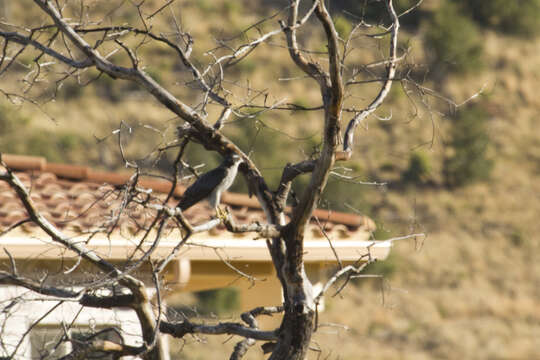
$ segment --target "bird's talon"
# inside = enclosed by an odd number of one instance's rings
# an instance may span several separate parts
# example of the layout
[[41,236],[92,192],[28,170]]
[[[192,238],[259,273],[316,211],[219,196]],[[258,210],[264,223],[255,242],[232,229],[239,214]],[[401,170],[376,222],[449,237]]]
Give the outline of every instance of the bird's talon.
[[220,207],[216,207],[216,214],[218,219],[223,222],[227,219],[228,215],[228,211],[226,210],[221,209]]

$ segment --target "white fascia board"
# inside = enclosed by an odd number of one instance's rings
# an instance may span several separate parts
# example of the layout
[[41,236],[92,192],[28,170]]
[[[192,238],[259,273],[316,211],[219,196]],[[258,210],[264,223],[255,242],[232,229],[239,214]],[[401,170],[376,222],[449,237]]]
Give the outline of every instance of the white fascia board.
[[[185,244],[179,252],[178,257],[195,261],[245,261],[270,262],[271,258],[264,240],[252,240],[248,237],[216,236],[210,236],[203,234],[198,234]],[[388,255],[392,245],[392,241],[372,241],[345,239],[332,240],[333,251],[328,240],[314,240],[307,238],[304,243],[304,261],[309,262],[336,262],[335,252],[341,261],[351,262],[361,259],[367,260],[367,254],[370,254],[372,259],[384,260]],[[72,253],[49,239],[40,239],[34,236],[26,236],[5,236],[0,239],[0,247],[5,247],[15,259],[57,259],[76,256]],[[117,236],[111,239],[101,238],[93,238],[87,246],[105,258],[113,260],[122,260],[129,256],[137,244],[137,241]],[[153,256],[163,257],[168,255],[179,242],[169,237],[160,240],[159,246],[155,250]],[[150,241],[143,246],[143,251],[151,245]],[[5,253],[1,252],[0,259],[7,257]]]

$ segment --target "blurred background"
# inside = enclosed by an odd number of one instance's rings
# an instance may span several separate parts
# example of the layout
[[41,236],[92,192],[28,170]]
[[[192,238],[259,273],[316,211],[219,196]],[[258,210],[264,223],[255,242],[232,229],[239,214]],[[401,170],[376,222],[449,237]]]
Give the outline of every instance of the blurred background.
[[[376,240],[424,231],[426,239],[396,243],[389,260],[372,265],[366,272],[385,275],[383,279],[358,279],[338,296],[328,299],[313,346],[312,359],[529,359],[540,358],[540,239],[540,133],[537,129],[540,99],[536,93],[540,78],[540,1],[425,0],[418,9],[401,18],[400,53],[408,52],[400,73],[417,83],[395,83],[386,102],[357,134],[354,158],[335,171],[354,180],[332,175],[319,207],[366,214],[377,222]],[[169,174],[175,151],[156,151],[173,143],[179,120],[134,84],[88,73],[57,82],[65,73],[32,74],[35,52],[25,49],[9,72],[0,74],[0,152],[44,156],[48,161],[87,165],[108,170],[124,169],[118,146],[118,128],[127,158],[141,165],[148,173]],[[284,165],[315,153],[320,145],[321,111],[271,111],[258,114],[254,108],[243,108],[244,115],[234,118],[223,130],[259,165],[272,188],[277,185]],[[236,94],[232,101],[239,104],[255,97],[259,88],[272,102],[282,99],[305,108],[320,106],[319,89],[292,64],[281,36],[272,39],[228,71],[223,84]],[[192,59],[201,66],[211,61],[206,52],[216,46],[218,37],[239,44],[256,37],[256,32],[233,37],[258,20],[283,9],[284,1],[208,0],[200,1],[178,1],[171,5],[177,19],[195,40]],[[190,82],[191,76],[172,52],[152,43],[139,48],[147,73],[189,104],[200,101]],[[362,18],[369,23],[385,25],[384,3],[376,1],[339,1],[328,3],[340,36],[344,39]],[[179,300],[198,315],[229,317],[237,316],[234,291],[226,290],[209,294],[185,294]],[[223,338],[192,338],[172,344],[176,359],[209,359],[230,351],[236,342]],[[30,2],[2,0],[0,4],[1,29],[14,29],[7,23],[34,26],[46,20]],[[80,1],[89,11],[106,22],[139,26],[137,13],[122,1]],[[358,35],[346,71],[382,59],[386,53],[384,40]],[[324,58],[326,47],[316,21],[298,33],[302,46],[313,51],[311,56]],[[378,88],[372,84],[350,86],[346,106],[365,106]],[[191,164],[213,168],[221,159],[192,143],[186,155]],[[169,32],[173,27],[172,11],[152,18],[152,26]],[[149,13],[166,2],[154,0],[143,3]],[[416,1],[400,0],[395,6],[402,12]],[[276,18],[261,25],[262,31],[278,27]],[[244,180],[237,180],[232,190],[246,192]],[[299,190],[308,180],[301,176],[293,186]],[[248,358],[262,358],[261,349],[253,349]],[[17,91],[35,103],[8,94]],[[219,108],[209,108],[210,115],[219,114]]]

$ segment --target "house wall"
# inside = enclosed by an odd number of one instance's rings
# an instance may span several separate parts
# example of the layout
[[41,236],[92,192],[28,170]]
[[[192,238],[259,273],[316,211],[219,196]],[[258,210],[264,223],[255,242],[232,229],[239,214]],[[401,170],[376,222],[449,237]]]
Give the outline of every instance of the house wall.
[[135,312],[130,309],[119,309],[111,310],[103,309],[83,308],[76,302],[66,302],[60,303],[56,298],[37,296],[20,287],[10,286],[0,286],[0,303],[6,304],[11,302],[12,304],[8,311],[0,314],[1,335],[0,356],[10,356],[17,347],[17,351],[14,360],[26,360],[31,359],[32,350],[30,343],[30,337],[33,326],[39,320],[39,326],[56,327],[61,330],[64,323],[66,327],[96,327],[100,328],[113,325],[119,328],[126,344],[137,346],[142,345],[142,340],[140,328]]

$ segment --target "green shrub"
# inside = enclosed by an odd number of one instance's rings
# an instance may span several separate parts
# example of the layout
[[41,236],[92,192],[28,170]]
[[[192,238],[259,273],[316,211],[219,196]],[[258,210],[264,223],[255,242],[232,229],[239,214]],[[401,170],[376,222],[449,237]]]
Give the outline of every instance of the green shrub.
[[475,24],[467,17],[463,15],[457,5],[448,1],[436,11],[428,25],[425,36],[425,45],[428,58],[436,73],[441,74],[448,72],[454,72],[463,73],[480,69],[482,65],[483,41]]
[[516,247],[522,247],[528,243],[528,239],[527,238],[522,231],[518,228],[513,228],[509,234],[508,233],[508,238],[512,244]]
[[429,180],[429,176],[431,171],[431,167],[430,160],[427,154],[420,151],[416,151],[410,154],[408,167],[401,175],[403,182],[408,183],[421,184],[425,184]]
[[[294,151],[291,147],[286,134],[278,130],[280,127],[273,127],[266,123],[271,123],[275,118],[268,119],[266,114],[260,114],[253,118],[236,118],[234,123],[236,127],[234,130],[227,134],[244,152],[249,153],[251,158],[260,168],[268,184],[272,187],[277,186],[281,177],[281,167],[288,161],[290,152]],[[237,180],[230,191],[248,192],[244,186],[245,182]],[[258,110],[253,110],[252,113],[256,114]],[[269,149],[274,149],[274,151],[269,151]],[[251,111],[244,111],[248,113]]]
[[235,66],[239,74],[243,76],[247,76],[251,74],[253,74],[260,64],[256,61],[248,58],[244,59],[236,64]]
[[[388,24],[390,20],[386,6],[384,1],[371,0],[365,1],[334,0],[330,6],[330,10],[337,14],[349,13],[354,15],[356,19],[362,17],[367,22],[373,24],[381,23],[382,22]],[[416,27],[419,23],[419,21],[422,16],[421,9],[415,9],[413,11],[400,18],[400,24],[405,27]],[[397,14],[399,15],[413,6],[419,1],[415,0],[399,0],[393,2],[394,8]]]
[[372,239],[375,240],[379,241],[386,240],[392,237],[393,235],[391,229],[385,226],[384,222],[375,219],[376,228],[375,229],[372,233]]
[[224,289],[208,290],[195,293],[198,300],[197,309],[198,312],[205,315],[214,313],[220,315],[230,313],[239,309],[239,297],[238,290],[233,288],[222,288]]
[[488,157],[487,152],[490,144],[490,140],[487,131],[487,115],[481,107],[477,106],[472,106],[461,111],[454,116],[450,132],[450,140],[447,145],[449,154],[445,157],[443,165],[443,173],[446,184],[450,187],[454,187],[463,186],[475,182],[488,179],[494,164],[493,160]]
[[68,79],[64,81],[58,92],[57,96],[64,100],[72,100],[80,98],[83,94],[83,87],[79,84],[78,84],[76,80],[72,79]]
[[0,152],[7,153],[20,153],[22,152],[21,148],[25,145],[28,140],[28,136],[20,136],[21,134],[25,134],[26,129],[30,123],[30,119],[22,116],[18,110],[19,108],[2,100],[0,100]]
[[216,10],[216,7],[213,1],[209,0],[200,0],[196,2],[195,2],[202,11],[203,13],[207,13],[212,12]]
[[158,67],[146,67],[145,70],[146,73],[154,80],[158,83],[161,84],[163,84],[163,79],[162,75],[164,72],[163,70]]
[[[294,99],[292,103],[296,105],[300,108],[307,108],[311,107],[312,104],[306,99],[302,97],[298,97]],[[300,114],[308,115],[308,112],[300,110],[294,110],[290,112],[292,113],[291,114],[299,115]]]
[[376,261],[368,265],[362,272],[362,274],[371,275],[379,275],[387,279],[393,276],[396,272],[398,268],[398,260],[397,256],[395,252],[391,252],[387,259],[383,260]]
[[[363,213],[370,213],[371,205],[366,196],[373,187],[359,183],[355,183],[355,181],[369,181],[369,177],[365,173],[359,163],[348,164],[351,171],[338,171],[344,175],[353,177],[352,181],[331,175],[324,190],[319,207],[340,211],[349,212],[354,209]],[[306,182],[310,179],[306,178]]]
[[4,104],[0,103],[0,137],[4,137],[9,138],[5,140],[13,139],[15,132],[21,130],[30,122],[28,118],[21,117],[18,113],[16,107],[12,105],[8,104]]
[[[80,135],[68,132],[54,131],[43,129],[36,131],[28,132],[26,128],[31,127],[31,120],[23,116],[17,111],[17,107],[7,104],[0,103],[0,151],[5,153],[24,154],[30,155],[43,156],[52,162],[71,162],[76,155],[81,153],[87,149],[89,145],[87,141]],[[24,137],[19,135],[24,133]]]
[[514,0],[510,1],[504,0],[460,0],[460,2],[478,24],[506,33],[514,35],[527,36],[537,35],[540,31],[540,0]]
[[348,36],[352,29],[352,25],[347,18],[346,18],[342,16],[338,16],[334,18],[334,25],[340,37],[344,39]]
[[224,13],[229,17],[233,14],[238,13],[236,14],[240,14],[242,10],[242,6],[238,1],[234,0],[225,0],[222,5]]
[[78,154],[88,150],[85,150],[91,145],[83,138],[79,135],[71,133],[60,133],[43,130],[28,135],[23,143],[21,143],[16,152],[31,155],[42,156],[53,162],[73,162]]
[[109,101],[115,103],[119,102],[123,99],[123,95],[120,90],[117,82],[114,81],[114,79],[107,75],[103,74],[94,81],[94,88],[96,93],[99,98],[105,98]]
[[57,145],[60,151],[67,151],[67,152],[75,150],[83,146],[84,141],[80,136],[73,134],[69,133],[59,134]]

